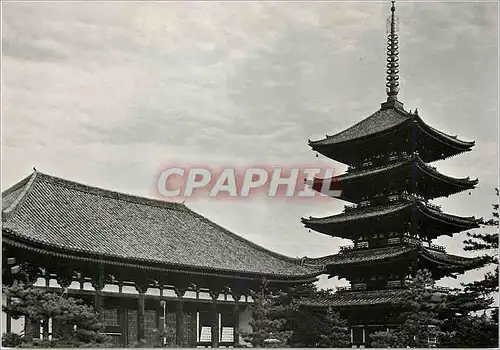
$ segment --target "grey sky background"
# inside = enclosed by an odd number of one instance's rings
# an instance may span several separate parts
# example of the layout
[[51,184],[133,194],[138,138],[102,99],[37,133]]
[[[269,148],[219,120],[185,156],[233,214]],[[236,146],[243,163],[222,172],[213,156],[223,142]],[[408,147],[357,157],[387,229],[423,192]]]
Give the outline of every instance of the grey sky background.
[[[31,173],[33,165],[43,172],[68,179],[137,195],[152,196],[158,170],[173,162],[185,164],[308,164],[321,161],[343,173],[345,166],[316,156],[307,145],[307,138],[316,139],[341,131],[376,111],[385,99],[385,32],[390,3],[333,2],[329,3],[186,2],[158,3],[2,3],[3,24],[2,91],[2,190]],[[418,108],[420,116],[430,125],[463,139],[477,141],[473,151],[435,164],[441,172],[458,177],[478,177],[481,183],[475,191],[436,201],[448,213],[489,217],[498,179],[498,6],[497,2],[451,3],[396,3],[400,24],[401,99],[407,110]],[[338,214],[346,203],[336,200],[298,201],[257,197],[238,201],[192,199],[185,204],[236,233],[270,249],[291,256],[317,256],[335,253],[345,241],[306,230],[300,222],[300,217]],[[461,254],[464,234],[436,241],[447,246],[450,253]],[[338,282],[321,280],[322,286]]]

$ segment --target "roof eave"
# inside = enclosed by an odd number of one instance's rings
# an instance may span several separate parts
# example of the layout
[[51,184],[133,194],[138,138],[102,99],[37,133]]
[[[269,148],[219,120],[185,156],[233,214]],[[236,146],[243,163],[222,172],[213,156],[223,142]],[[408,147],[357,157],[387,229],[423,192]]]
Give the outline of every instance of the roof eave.
[[298,274],[273,274],[257,272],[242,271],[218,269],[212,269],[201,266],[195,266],[179,264],[177,265],[163,263],[156,261],[151,261],[119,257],[120,256],[108,256],[93,254],[87,251],[71,250],[61,247],[49,246],[40,242],[30,241],[16,235],[14,231],[3,227],[2,232],[2,240],[4,244],[10,245],[36,252],[41,254],[63,258],[71,260],[77,260],[136,268],[139,269],[165,271],[218,276],[223,277],[236,277],[244,279],[258,279],[264,277],[268,280],[277,282],[296,281],[314,281],[323,271],[319,269],[315,269],[311,267],[304,267],[310,269],[310,273]]

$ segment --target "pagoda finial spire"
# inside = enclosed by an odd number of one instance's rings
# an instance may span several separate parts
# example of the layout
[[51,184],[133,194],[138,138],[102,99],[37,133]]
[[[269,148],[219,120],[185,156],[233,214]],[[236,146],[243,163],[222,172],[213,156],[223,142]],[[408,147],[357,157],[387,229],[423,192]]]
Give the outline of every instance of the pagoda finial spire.
[[397,101],[397,95],[399,91],[399,64],[398,39],[396,23],[395,10],[395,1],[392,1],[390,23],[390,27],[388,28],[387,49],[387,64],[386,91],[388,96],[387,101]]

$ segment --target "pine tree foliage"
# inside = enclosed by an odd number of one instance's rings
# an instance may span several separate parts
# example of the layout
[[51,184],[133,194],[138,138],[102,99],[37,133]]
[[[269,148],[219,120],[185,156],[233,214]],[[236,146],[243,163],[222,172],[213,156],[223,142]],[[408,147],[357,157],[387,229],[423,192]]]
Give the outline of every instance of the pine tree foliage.
[[492,265],[494,269],[493,271],[486,273],[483,279],[479,281],[475,281],[464,285],[464,291],[467,293],[480,293],[484,298],[491,296],[492,293],[499,291],[499,263],[498,259],[499,225],[499,202],[498,204],[499,191],[496,187],[496,192],[497,202],[492,204],[493,208],[492,217],[484,223],[484,228],[495,228],[495,232],[485,233],[468,233],[469,239],[464,241],[464,250],[469,251],[480,251],[486,253],[481,257],[485,265]]
[[272,294],[267,288],[268,283],[264,281],[260,290],[257,292],[252,293],[253,304],[250,307],[252,318],[250,322],[251,332],[241,332],[242,338],[247,342],[251,343],[253,347],[287,347],[293,331],[287,329],[287,320],[286,315],[290,313],[288,305],[284,305],[283,301],[289,297],[286,294],[281,292]]
[[374,348],[393,348],[404,347],[401,342],[399,338],[399,333],[393,330],[388,330],[386,331],[377,331],[370,335],[371,345]]
[[492,204],[493,210],[492,217],[483,223],[483,227],[495,227],[497,231],[489,233],[468,233],[469,239],[465,240],[464,243],[465,245],[464,250],[475,251],[482,250],[480,251],[489,250],[497,250],[499,241],[498,242],[499,212],[499,205],[498,200],[499,194],[499,190],[497,187],[495,190],[497,198],[497,202]]
[[444,348],[493,348],[498,347],[498,322],[493,321],[498,318],[498,316],[482,315],[476,316],[465,314],[460,314],[445,321],[443,328],[449,330],[446,336],[441,339],[440,346]]
[[435,287],[434,281],[430,272],[426,270],[417,271],[416,277],[409,283],[408,293],[404,300],[393,305],[400,310],[398,326],[391,330],[374,332],[370,337],[373,347],[394,347],[401,348],[410,347],[425,348],[434,346],[435,342],[446,335],[441,329],[443,321],[440,317],[441,311],[444,306],[445,297],[439,293]]
[[[493,206],[493,213],[492,218],[486,221],[484,226],[487,228],[496,227],[496,232],[484,233],[468,233],[469,239],[466,240],[464,250],[485,252],[481,258],[483,266],[488,265],[494,267],[493,271],[487,272],[481,280],[463,284],[463,290],[456,291],[448,296],[443,328],[449,331],[450,336],[442,340],[442,347],[498,347],[498,305],[492,306],[493,300],[492,295],[499,292],[498,259],[498,200]],[[499,190],[495,188],[497,199],[499,194]],[[488,309],[493,311],[488,313]]]
[[26,333],[21,338],[11,335],[3,335],[4,346],[6,341],[16,341],[16,346],[25,347],[105,347],[110,346],[110,339],[101,332],[102,327],[92,307],[87,306],[80,300],[69,298],[37,288],[27,287],[21,283],[10,287],[4,286],[3,293],[10,302],[2,307],[4,311],[14,318],[23,317],[31,322],[46,324],[51,317],[53,326],[58,325],[59,332],[53,332],[52,340],[29,339]]
[[329,307],[326,315],[325,320],[319,342],[317,347],[328,348],[347,348],[350,344],[350,338],[349,329],[346,321],[341,318],[339,313],[335,311],[332,307]]
[[298,307],[298,300],[303,299],[311,299],[322,298],[330,296],[333,292],[332,290],[318,290],[314,284],[309,283],[290,288],[289,295],[292,296],[295,304],[289,317],[290,327],[293,332],[290,342],[290,347],[325,347],[329,348],[346,347],[350,346],[350,333],[346,321],[342,319],[339,313],[332,308],[324,310],[316,310],[303,306]]

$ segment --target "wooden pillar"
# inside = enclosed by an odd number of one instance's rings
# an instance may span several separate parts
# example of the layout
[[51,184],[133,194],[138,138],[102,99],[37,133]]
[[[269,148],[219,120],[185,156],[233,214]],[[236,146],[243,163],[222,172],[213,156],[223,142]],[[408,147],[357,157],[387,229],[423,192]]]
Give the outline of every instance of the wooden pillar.
[[185,331],[184,302],[183,298],[188,288],[184,283],[181,287],[175,287],[174,290],[178,298],[176,302],[176,338],[175,336],[176,346],[181,347],[185,347],[185,336],[184,338]]
[[105,284],[104,269],[104,265],[100,264],[98,268],[97,274],[92,278],[91,284],[95,290],[94,301],[94,308],[97,314],[98,314],[99,322],[102,323],[104,322],[103,302],[102,289],[104,288]]
[[138,318],[137,331],[137,340],[140,341],[145,339],[145,294],[148,288],[148,285],[144,283],[145,284],[136,284],[135,286],[137,290],[139,293],[137,311]]
[[236,347],[239,343],[239,300],[241,296],[240,294],[233,294],[234,303],[233,306],[233,323],[234,321],[233,328],[233,334],[234,346]]
[[181,298],[176,302],[176,345],[179,347],[184,347],[185,345],[185,341],[184,337],[185,331],[184,326],[185,328],[184,315],[184,301],[181,296]]
[[218,293],[210,291],[210,295],[212,299],[211,310],[211,344],[212,348],[218,348],[219,346],[219,318],[217,305]]
[[139,294],[138,303],[138,331],[137,333],[138,341],[144,340],[145,338],[145,293],[140,292]]
[[[35,338],[39,339],[40,335],[40,324],[37,322],[25,316],[25,335],[27,339],[31,340]],[[31,265],[25,268],[27,269],[26,278],[26,284],[28,288],[32,288],[37,279],[38,275],[36,271]]]
[[122,302],[121,301],[118,310],[119,324],[121,332],[120,343],[121,347],[127,347],[127,325],[126,312],[126,308],[124,307]]
[[103,304],[103,299],[102,292],[103,286],[101,285],[95,284],[94,287],[95,288],[94,305],[95,312],[98,314],[99,322],[103,324],[104,319]]

